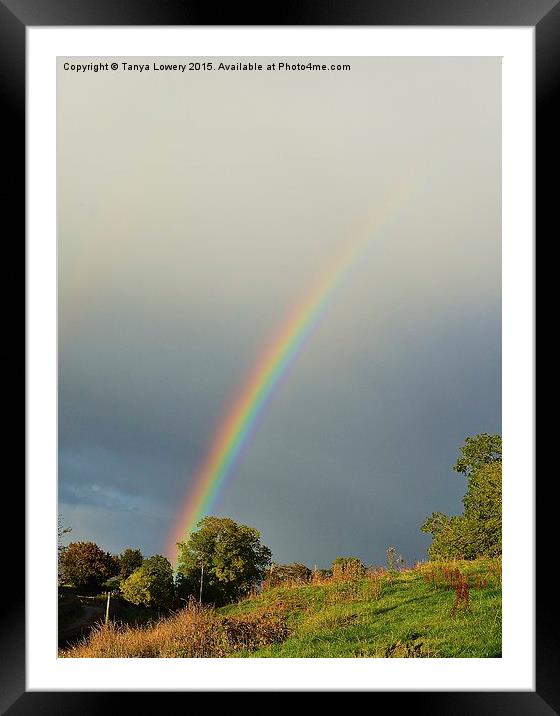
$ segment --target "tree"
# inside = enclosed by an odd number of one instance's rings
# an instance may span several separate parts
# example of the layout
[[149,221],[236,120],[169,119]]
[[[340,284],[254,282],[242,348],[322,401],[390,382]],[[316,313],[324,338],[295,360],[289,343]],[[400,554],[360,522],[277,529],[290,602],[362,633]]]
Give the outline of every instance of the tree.
[[464,509],[464,516],[469,537],[469,556],[485,555],[490,556],[500,556],[502,549],[501,538],[502,516],[502,467],[501,460],[480,465],[468,478],[468,489],[463,499]]
[[428,549],[428,553],[431,560],[446,560],[462,558],[466,557],[468,538],[465,521],[463,516],[447,516],[440,513],[433,513],[422,525],[421,530],[434,536],[431,544]]
[[473,437],[468,437],[461,449],[461,454],[453,469],[467,478],[467,489],[463,499],[464,510],[462,515],[451,517],[435,511],[421,526],[421,531],[432,534],[433,539],[428,551],[430,559],[474,559],[480,556],[501,556],[501,509],[502,445],[500,436],[483,433]]
[[123,580],[128,578],[135,570],[142,566],[144,558],[140,550],[136,549],[126,548],[118,558],[119,564],[119,575]]
[[269,548],[261,544],[259,531],[246,525],[242,525],[229,518],[222,518],[207,516],[197,524],[198,529],[191,534],[187,542],[178,543],[179,550],[177,570],[181,576],[181,592],[199,596],[199,586],[202,580],[202,601],[223,604],[237,599],[245,594],[253,587],[261,583],[270,564],[272,554]]
[[131,574],[121,585],[121,590],[124,598],[135,604],[141,604],[148,607],[171,607],[175,598],[175,592],[172,567],[168,560],[160,555],[155,555],[143,561],[142,565]]
[[57,530],[58,544],[58,581],[59,585],[63,583],[63,574],[61,564],[61,557],[66,548],[62,543],[64,536],[72,531],[70,527],[64,527],[63,521],[61,515],[58,518]]
[[119,569],[117,560],[108,552],[103,551],[94,542],[75,542],[70,544],[64,550],[60,557],[61,578],[75,587],[93,589],[97,588],[109,578],[116,575]]
[[64,527],[63,520],[60,515],[58,518],[57,530],[58,542],[58,554],[60,555],[66,548],[62,543],[64,536],[72,531],[72,527]]
[[502,443],[501,436],[497,434],[492,434],[482,433],[472,437],[466,437],[464,445],[460,448],[461,454],[453,467],[455,471],[468,477],[479,469],[485,465],[497,462],[501,464],[502,456]]

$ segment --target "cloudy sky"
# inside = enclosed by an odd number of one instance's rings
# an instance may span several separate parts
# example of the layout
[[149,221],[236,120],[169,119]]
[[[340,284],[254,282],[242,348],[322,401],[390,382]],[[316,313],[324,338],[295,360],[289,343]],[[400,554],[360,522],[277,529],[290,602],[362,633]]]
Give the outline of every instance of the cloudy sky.
[[162,553],[186,491],[227,406],[288,313],[301,301],[323,266],[354,237],[356,227],[412,176],[414,189],[406,191],[333,294],[317,328],[274,395],[213,511],[257,527],[279,562],[300,561],[325,567],[339,554],[359,555],[367,563],[382,563],[387,547],[394,544],[409,562],[424,557],[429,539],[418,528],[432,510],[460,513],[465,481],[450,470],[466,435],[501,431],[500,264],[500,60],[496,58],[348,58],[348,72],[123,72],[75,73],[58,69],[59,410],[59,510],[74,539],[92,540],[113,553],[137,545],[145,554]]

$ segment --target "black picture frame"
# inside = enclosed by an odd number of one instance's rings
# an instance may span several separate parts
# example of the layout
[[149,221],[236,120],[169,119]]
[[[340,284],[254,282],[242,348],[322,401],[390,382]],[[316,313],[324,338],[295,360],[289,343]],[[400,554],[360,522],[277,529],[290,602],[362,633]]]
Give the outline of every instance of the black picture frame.
[[[536,58],[536,95],[537,227],[543,239],[548,226],[552,227],[557,182],[547,180],[555,174],[558,153],[557,128],[560,124],[555,78],[560,77],[560,0],[346,0],[340,3],[311,0],[253,7],[232,5],[217,8],[214,4],[176,0],[19,0],[0,0],[0,90],[5,106],[2,116],[4,154],[10,155],[1,176],[3,207],[13,221],[11,244],[25,247],[25,116],[26,87],[26,30],[27,26],[220,25],[256,26],[293,25],[342,26],[346,25],[409,26],[535,26]],[[537,530],[536,635],[536,690],[532,692],[403,692],[387,694],[393,700],[397,695],[399,708],[429,709],[432,714],[541,714],[560,713],[558,616],[554,595],[548,597],[544,561],[554,557],[543,548],[552,544],[545,533],[552,521],[552,501],[537,490]],[[25,592],[12,586],[25,584],[23,541],[13,535],[6,555],[10,586],[7,603],[0,615],[0,632],[2,645],[0,707],[11,716],[23,714],[67,714],[113,713],[122,708],[123,693],[28,692],[25,685]],[[24,477],[6,478],[4,499],[24,524]],[[142,713],[161,708],[161,693],[142,693]],[[376,692],[376,706],[383,695]]]

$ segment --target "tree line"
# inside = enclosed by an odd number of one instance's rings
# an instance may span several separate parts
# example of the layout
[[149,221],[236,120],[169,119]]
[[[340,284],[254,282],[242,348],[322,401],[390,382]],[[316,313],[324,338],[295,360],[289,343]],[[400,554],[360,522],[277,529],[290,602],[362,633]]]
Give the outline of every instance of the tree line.
[[59,583],[91,592],[102,590],[119,591],[126,600],[134,604],[150,607],[174,608],[191,597],[207,603],[224,604],[238,599],[263,581],[272,558],[271,550],[261,543],[259,530],[237,523],[229,518],[205,517],[186,542],[179,543],[176,571],[165,556],[157,555],[145,558],[139,549],[126,548],[121,555],[114,555],[103,550],[93,542],[75,542],[59,549]]
[[[127,601],[148,607],[176,608],[191,597],[217,606],[237,600],[265,581],[269,587],[291,580],[308,581],[313,573],[306,565],[299,563],[281,565],[273,563],[271,550],[261,543],[259,531],[226,517],[209,516],[202,519],[186,541],[178,543],[178,557],[175,571],[167,558],[159,554],[145,558],[139,549],[127,548],[119,555],[110,554],[92,542],[74,542],[65,547],[59,546],[59,582],[81,589],[119,591]],[[433,536],[427,553],[431,560],[462,559],[501,555],[501,469],[502,447],[500,436],[483,433],[466,439],[453,469],[468,480],[461,515],[451,516],[436,511],[422,524],[421,530]],[[366,569],[358,557],[336,557],[329,570],[319,570],[324,577],[351,566],[356,575]],[[387,551],[387,566],[389,570],[401,568],[405,561],[391,546]],[[59,525],[59,538],[70,530]]]

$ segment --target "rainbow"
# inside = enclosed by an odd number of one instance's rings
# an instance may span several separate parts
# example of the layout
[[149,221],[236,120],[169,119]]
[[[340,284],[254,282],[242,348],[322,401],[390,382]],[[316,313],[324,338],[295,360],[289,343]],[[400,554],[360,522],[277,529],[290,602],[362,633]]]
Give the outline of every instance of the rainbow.
[[270,398],[316,327],[334,293],[371,239],[402,203],[403,194],[407,193],[402,186],[383,203],[382,208],[369,213],[354,239],[342,248],[321,271],[310,289],[288,316],[255,364],[235,398],[227,407],[225,411],[203,460],[196,471],[185,499],[169,534],[166,552],[173,559],[176,554],[177,542],[185,540],[202,517],[210,512],[220,492],[233,472],[259,418],[262,414]]

